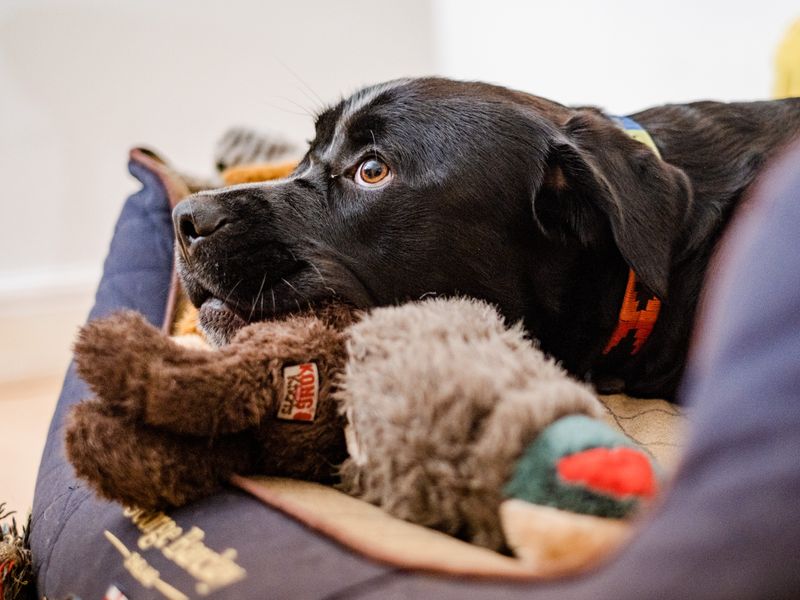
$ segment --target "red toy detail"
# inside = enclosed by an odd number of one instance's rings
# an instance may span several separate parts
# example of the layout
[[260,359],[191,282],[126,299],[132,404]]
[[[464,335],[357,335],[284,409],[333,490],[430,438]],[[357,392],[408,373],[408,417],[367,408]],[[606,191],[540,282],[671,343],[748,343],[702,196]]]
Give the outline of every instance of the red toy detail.
[[657,490],[657,484],[651,464],[647,457],[641,452],[631,448],[606,448],[598,447],[563,457],[557,464],[557,471],[561,479],[570,484],[581,484],[592,491],[619,497],[632,496],[653,497]]

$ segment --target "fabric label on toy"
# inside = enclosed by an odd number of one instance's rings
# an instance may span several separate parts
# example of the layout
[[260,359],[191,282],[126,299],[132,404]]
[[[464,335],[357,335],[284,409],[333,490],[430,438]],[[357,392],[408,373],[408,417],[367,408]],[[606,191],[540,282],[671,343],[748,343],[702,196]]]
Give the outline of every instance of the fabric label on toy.
[[317,410],[319,391],[319,373],[315,363],[304,363],[297,365],[284,367],[283,372],[284,383],[281,403],[277,415],[279,419],[298,421],[313,421]]

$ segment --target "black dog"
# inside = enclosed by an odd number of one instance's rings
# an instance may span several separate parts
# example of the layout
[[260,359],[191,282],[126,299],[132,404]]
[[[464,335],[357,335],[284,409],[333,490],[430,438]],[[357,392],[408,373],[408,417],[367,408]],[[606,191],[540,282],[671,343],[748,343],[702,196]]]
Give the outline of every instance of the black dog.
[[[727,104],[711,102],[663,106],[632,115],[653,137],[663,160],[597,109],[569,107],[502,87],[437,79],[399,80],[363,90],[320,114],[308,153],[290,178],[272,183],[241,185],[189,197],[174,210],[179,270],[186,292],[200,311],[203,328],[220,344],[245,323],[338,298],[366,307],[437,295],[467,294],[495,302],[510,321],[523,319],[528,330],[573,373],[599,381],[618,379],[630,394],[672,397],[683,367],[691,325],[707,264],[730,214],[766,160],[800,130],[800,100]],[[638,310],[654,300],[661,308],[648,339],[638,339],[636,331],[619,330],[620,310],[632,270],[638,284],[627,304]]]

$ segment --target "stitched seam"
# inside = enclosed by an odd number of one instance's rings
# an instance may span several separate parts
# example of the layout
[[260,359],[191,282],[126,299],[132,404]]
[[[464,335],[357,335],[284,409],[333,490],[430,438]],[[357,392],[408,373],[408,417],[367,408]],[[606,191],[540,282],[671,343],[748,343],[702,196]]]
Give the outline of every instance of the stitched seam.
[[44,586],[47,590],[47,577],[49,573],[49,565],[52,555],[65,528],[72,517],[83,504],[89,496],[85,489],[79,486],[75,486],[70,489],[59,496],[48,505],[48,510],[55,503],[57,499],[67,495],[66,505],[68,505],[72,496],[76,491],[81,490],[86,494],[83,499],[76,503],[75,507],[67,514],[66,509],[61,512],[61,524],[51,542],[47,554],[45,561],[39,566],[45,568],[44,581]]

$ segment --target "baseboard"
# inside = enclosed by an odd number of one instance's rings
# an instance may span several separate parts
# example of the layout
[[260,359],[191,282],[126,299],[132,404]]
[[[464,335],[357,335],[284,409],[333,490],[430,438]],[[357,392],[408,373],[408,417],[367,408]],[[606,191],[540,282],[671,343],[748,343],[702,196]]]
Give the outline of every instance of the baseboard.
[[99,266],[70,266],[65,268],[9,272],[0,272],[0,382],[9,382],[57,375],[63,373],[70,360],[72,342],[78,327],[84,322],[93,301],[94,293],[100,274]]

